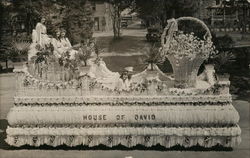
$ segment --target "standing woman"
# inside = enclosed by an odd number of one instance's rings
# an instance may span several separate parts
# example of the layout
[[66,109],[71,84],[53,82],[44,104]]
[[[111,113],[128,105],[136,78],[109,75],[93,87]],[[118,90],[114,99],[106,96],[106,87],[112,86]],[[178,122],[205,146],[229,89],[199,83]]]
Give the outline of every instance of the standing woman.
[[45,25],[45,21],[46,21],[44,17],[42,17],[40,22],[37,23],[36,27],[35,31],[36,29],[37,37],[37,42],[40,46],[44,48],[46,44],[49,44],[51,39],[49,38],[47,34],[47,30]]

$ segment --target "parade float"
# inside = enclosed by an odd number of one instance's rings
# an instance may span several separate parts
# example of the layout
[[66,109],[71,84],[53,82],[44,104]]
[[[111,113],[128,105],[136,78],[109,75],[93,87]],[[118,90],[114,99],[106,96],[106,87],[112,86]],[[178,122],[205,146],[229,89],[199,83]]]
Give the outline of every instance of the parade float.
[[[239,115],[232,104],[232,98],[229,92],[230,81],[226,75],[216,76],[212,65],[206,65],[204,71],[198,77],[198,70],[201,65],[209,56],[215,52],[210,31],[202,21],[189,17],[169,20],[161,38],[162,46],[160,50],[162,57],[169,60],[173,69],[173,75],[167,76],[157,66],[153,64],[140,73],[134,74],[129,78],[129,83],[124,86],[117,86],[121,77],[119,73],[110,71],[99,57],[90,59],[88,66],[80,66],[74,63],[77,58],[67,63],[66,59],[61,63],[48,57],[46,63],[29,61],[22,69],[16,69],[16,94],[14,98],[14,105],[8,114],[8,121],[9,125],[6,131],[7,135],[6,141],[9,145],[18,147],[23,145],[38,146],[44,145],[55,146],[65,145],[69,146],[86,145],[90,147],[102,144],[109,147],[120,145],[131,147],[139,144],[148,147],[159,144],[167,148],[179,145],[185,147],[199,146],[209,148],[218,145],[226,147],[233,147],[239,144],[241,140],[241,131],[238,125]],[[184,20],[200,24],[207,32],[203,39],[198,38],[192,33],[184,33],[178,29],[178,22]],[[74,70],[69,72],[71,65],[75,65]],[[39,55],[35,60],[41,59]]]

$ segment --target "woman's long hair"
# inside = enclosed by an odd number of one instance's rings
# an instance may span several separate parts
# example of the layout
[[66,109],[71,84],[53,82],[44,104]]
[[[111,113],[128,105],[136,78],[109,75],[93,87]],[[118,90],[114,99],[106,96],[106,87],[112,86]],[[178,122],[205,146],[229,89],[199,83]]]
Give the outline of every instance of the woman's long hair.
[[[55,39],[60,41],[61,37],[61,32],[58,28],[57,31],[56,29],[54,35]],[[60,33],[59,37],[57,37],[57,33],[59,32]]]

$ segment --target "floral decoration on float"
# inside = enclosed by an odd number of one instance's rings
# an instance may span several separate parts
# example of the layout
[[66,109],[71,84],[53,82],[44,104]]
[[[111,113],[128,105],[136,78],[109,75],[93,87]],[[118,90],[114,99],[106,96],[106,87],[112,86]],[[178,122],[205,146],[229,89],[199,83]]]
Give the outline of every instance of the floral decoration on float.
[[[195,18],[189,17],[180,17],[182,18],[168,20],[168,25],[164,30],[161,38],[161,42],[162,46],[160,49],[162,53],[162,56],[166,57],[170,62],[172,66],[174,73],[175,87],[180,88],[184,88],[195,87],[198,71],[201,65],[208,57],[212,56],[217,53],[214,46],[212,41],[212,37],[210,31],[206,25],[200,20]],[[177,28],[180,21],[191,21],[199,24],[206,30],[206,34],[202,37],[205,39],[201,39],[194,35],[194,33],[185,33]]]
[[[17,94],[14,98],[14,105],[8,115],[9,126],[6,131],[7,135],[6,142],[13,146],[20,146],[25,145],[38,146],[46,144],[53,146],[66,145],[70,146],[83,145],[94,146],[102,144],[111,147],[121,144],[128,147],[136,146],[138,144],[150,147],[159,144],[165,147],[171,147],[177,145],[188,147],[194,146],[211,147],[219,145],[226,147],[232,147],[239,144],[241,131],[238,125],[239,115],[232,104],[232,97],[229,92],[230,81],[227,76],[220,76],[216,79],[213,65],[205,65],[205,70],[200,76],[196,75],[201,63],[216,52],[211,39],[211,33],[204,23],[197,19],[188,17],[169,20],[162,36],[161,56],[170,60],[174,71],[174,78],[163,73],[157,66],[158,54],[150,54],[150,59],[153,55],[155,59],[147,60],[148,67],[143,71],[133,75],[123,88],[116,86],[116,81],[123,82],[130,77],[127,70],[124,77],[118,73],[110,71],[100,57],[92,58],[85,61],[90,66],[82,68],[85,58],[80,55],[88,54],[89,49],[82,50],[72,58],[69,52],[61,55],[60,61],[54,60],[45,54],[47,62],[42,60],[41,64],[51,62],[45,69],[33,69],[27,65],[22,69],[17,70]],[[200,24],[206,32],[204,38],[199,38],[193,33],[187,33],[178,29],[179,21],[190,21]],[[63,71],[74,72],[71,78],[64,78]],[[38,76],[33,74],[31,70],[39,70]]]

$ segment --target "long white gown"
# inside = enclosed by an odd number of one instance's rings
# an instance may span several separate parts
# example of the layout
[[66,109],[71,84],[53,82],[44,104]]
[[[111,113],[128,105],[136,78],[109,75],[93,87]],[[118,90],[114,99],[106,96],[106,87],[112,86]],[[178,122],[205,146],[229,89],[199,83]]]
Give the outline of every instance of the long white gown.
[[71,48],[72,46],[68,38],[61,38],[60,40],[63,47],[66,48]]
[[131,83],[129,79],[126,79],[125,81],[120,78],[119,79],[116,85],[116,89],[118,89],[120,91],[129,91],[130,89],[130,87]]
[[32,30],[32,45],[31,43],[30,48],[28,52],[28,60],[30,61],[32,57],[36,56],[36,55],[38,51],[36,47],[39,44],[43,49],[45,46],[45,45],[50,43],[51,41],[52,40],[48,37],[47,32],[46,26],[41,23],[37,23],[36,28]]
[[41,45],[40,46],[44,47],[45,45],[50,43],[51,41],[52,40],[48,37],[47,32],[46,26],[41,23],[37,23],[36,27],[35,31],[36,29],[37,35],[37,43]]
[[60,40],[58,39],[53,38],[52,40],[52,44],[54,48],[54,51],[53,52],[56,57],[56,58],[60,58],[64,52],[64,49],[62,45]]
[[37,42],[38,42],[38,38],[37,33],[35,29],[33,29],[32,34],[32,42],[29,49],[28,54],[28,60],[30,61],[32,57],[36,56],[37,51],[38,52],[36,48]]
[[106,66],[105,62],[104,61],[100,61],[100,63],[98,65],[94,63],[90,64],[90,70],[88,74],[90,77],[94,78],[106,88],[111,89],[115,89],[117,86],[118,80],[119,82],[120,74],[117,72],[113,72],[109,70]]
[[78,51],[73,49],[71,44],[68,38],[64,37],[65,38],[61,38],[60,41],[62,48],[63,49],[59,51],[63,51],[61,52],[64,53],[68,51],[70,55],[70,59],[73,60],[75,59],[75,55],[79,52]]

